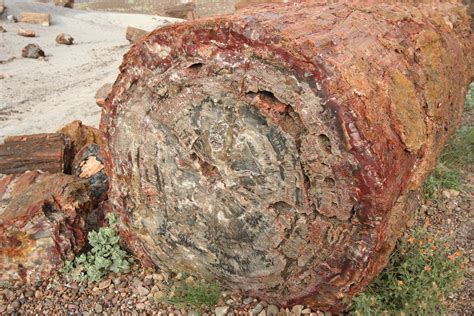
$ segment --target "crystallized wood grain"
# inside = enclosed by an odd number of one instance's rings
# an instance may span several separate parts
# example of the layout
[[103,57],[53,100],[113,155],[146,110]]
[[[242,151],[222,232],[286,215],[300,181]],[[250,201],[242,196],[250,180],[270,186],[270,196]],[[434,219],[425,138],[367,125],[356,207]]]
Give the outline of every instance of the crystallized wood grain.
[[64,135],[60,133],[52,133],[50,134],[41,134],[14,136],[8,137],[4,140],[4,144],[0,144],[0,174],[13,174],[22,173],[28,170],[34,170],[36,169],[53,173],[58,172],[69,172],[70,166],[74,157],[71,151],[71,144],[68,138]]
[[235,14],[163,27],[153,32],[126,54],[118,77],[103,109],[101,128],[107,140],[104,155],[110,182],[109,199],[111,208],[122,215],[122,233],[132,251],[146,263],[155,263],[163,270],[184,271],[221,282],[225,286],[282,306],[299,303],[338,313],[384,266],[395,243],[417,203],[416,192],[433,165],[440,150],[458,125],[468,84],[472,77],[473,46],[469,17],[461,5],[449,3],[408,4],[404,3],[378,4],[373,1],[363,1],[359,4],[341,3],[327,6],[314,3],[264,6],[246,9]]

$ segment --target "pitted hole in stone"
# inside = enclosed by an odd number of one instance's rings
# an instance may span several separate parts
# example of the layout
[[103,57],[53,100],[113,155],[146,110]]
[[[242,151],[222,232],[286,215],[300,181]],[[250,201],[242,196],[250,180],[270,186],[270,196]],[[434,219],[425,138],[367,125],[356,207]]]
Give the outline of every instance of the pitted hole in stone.
[[324,184],[325,182],[326,186],[331,187],[335,187],[335,180],[333,178],[329,177],[325,177],[324,180]]
[[188,65],[188,69],[193,70],[191,71],[196,71],[196,72],[200,70],[202,68],[204,64],[200,62],[196,63],[194,63],[189,66]]
[[332,153],[331,142],[328,136],[324,134],[320,134],[319,136],[318,134],[318,139],[321,149],[325,151],[325,153],[330,154]]
[[271,208],[273,208],[276,212],[280,214],[283,213],[289,213],[293,208],[291,205],[286,202],[282,201],[279,201],[272,204],[271,203]]

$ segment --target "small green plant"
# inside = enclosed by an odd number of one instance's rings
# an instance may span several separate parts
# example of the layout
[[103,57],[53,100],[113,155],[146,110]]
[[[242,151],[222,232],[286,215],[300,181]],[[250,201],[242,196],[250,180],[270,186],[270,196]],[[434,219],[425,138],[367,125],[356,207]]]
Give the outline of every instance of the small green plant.
[[220,286],[217,284],[212,282],[210,283],[200,283],[194,282],[190,284],[186,283],[181,283],[177,286],[175,295],[167,299],[168,302],[172,304],[194,305],[198,306],[202,305],[211,306],[217,304],[221,291]]
[[446,298],[451,293],[463,282],[465,259],[459,251],[454,251],[445,240],[437,239],[423,231],[416,231],[409,237],[401,240],[391,257],[388,265],[383,271],[368,287],[363,293],[354,298],[351,313],[355,315],[441,315],[447,310]]
[[126,252],[120,248],[119,243],[120,239],[117,228],[119,222],[117,216],[113,213],[108,213],[107,218],[110,227],[102,227],[97,232],[93,231],[88,233],[88,240],[91,247],[89,251],[78,256],[72,261],[67,261],[61,271],[67,276],[79,281],[98,281],[107,273],[111,271],[116,273],[127,272],[130,267],[131,258],[128,257]]
[[469,88],[466,96],[465,105],[465,109],[469,111],[473,109],[474,109],[474,82],[472,82],[469,86]]

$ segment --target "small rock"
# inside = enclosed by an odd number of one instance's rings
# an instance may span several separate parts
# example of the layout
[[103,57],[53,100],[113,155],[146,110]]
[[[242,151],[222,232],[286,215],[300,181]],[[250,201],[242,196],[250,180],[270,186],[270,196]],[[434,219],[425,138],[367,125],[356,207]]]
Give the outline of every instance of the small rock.
[[10,23],[15,23],[17,22],[17,18],[16,17],[12,15],[8,15],[7,17],[7,21]]
[[228,306],[220,306],[215,308],[215,312],[216,316],[226,316],[227,313],[230,307]]
[[2,304],[0,304],[0,313],[4,313],[7,309],[7,306]]
[[141,296],[145,296],[149,294],[149,290],[141,285],[138,285],[136,288],[137,293]]
[[0,33],[5,33],[6,31],[6,29],[2,26],[0,26]]
[[136,306],[137,309],[140,310],[144,310],[146,307],[147,306],[143,303],[138,303]]
[[259,314],[263,309],[263,305],[260,303],[259,303],[252,309],[252,313],[255,315]]
[[142,283],[146,286],[150,286],[153,285],[154,282],[152,278],[145,278],[144,282]]
[[60,33],[56,38],[56,41],[58,44],[71,45],[73,44],[74,38],[68,34],[64,33]]
[[103,309],[102,305],[98,303],[96,303],[94,309],[96,313],[101,313]]
[[36,35],[34,31],[29,29],[25,30],[26,29],[19,29],[17,32],[18,35],[25,37],[35,37]]
[[102,290],[108,288],[111,284],[112,280],[111,279],[107,279],[99,283],[99,289]]
[[311,309],[309,308],[305,308],[307,309],[303,309],[301,313],[304,314],[310,314],[311,313]]
[[291,311],[292,316],[300,316],[304,307],[303,305],[297,305],[293,306],[293,307]]
[[451,195],[449,191],[447,190],[443,190],[442,192],[442,196],[446,199],[450,199],[451,197]]
[[270,316],[277,316],[277,315],[279,311],[278,307],[274,305],[269,305],[267,309],[267,315]]
[[36,59],[40,57],[44,57],[45,55],[44,51],[36,44],[29,44],[23,48],[22,51],[22,57],[27,58],[32,58]]
[[253,298],[252,297],[248,297],[244,299],[243,302],[244,305],[247,305],[253,302]]
[[187,316],[198,316],[200,315],[198,311],[196,310],[189,310],[187,314],[189,315]]
[[263,310],[257,315],[260,316],[267,316],[266,312],[267,311]]

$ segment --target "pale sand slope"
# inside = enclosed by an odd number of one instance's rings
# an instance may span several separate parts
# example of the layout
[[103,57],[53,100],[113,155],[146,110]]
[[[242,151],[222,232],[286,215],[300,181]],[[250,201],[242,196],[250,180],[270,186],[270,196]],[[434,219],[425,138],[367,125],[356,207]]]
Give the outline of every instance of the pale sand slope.
[[[162,25],[178,21],[177,19],[147,15],[84,11],[57,7],[51,4],[38,3],[31,0],[6,0],[8,12],[3,14],[0,24],[6,29],[7,33],[0,33],[0,62],[15,57],[11,62],[0,63],[0,77],[7,75],[6,79],[0,79],[0,141],[11,135],[53,132],[70,121],[77,119],[81,120],[86,124],[97,126],[100,118],[100,108],[95,104],[94,93],[105,83],[114,82],[118,74],[118,68],[122,60],[123,55],[130,47],[125,37],[126,27],[130,25],[147,30],[151,30]],[[21,11],[48,12],[52,17],[52,25],[48,27],[31,24],[17,23],[7,23],[6,18],[7,14],[13,14],[18,18]],[[21,48],[30,43],[37,43],[46,52],[46,60],[27,59],[21,57]],[[67,33],[74,37],[74,45],[70,46],[56,44],[55,37],[62,32]],[[37,38],[25,38],[16,34],[19,28],[32,29],[37,33]]]

